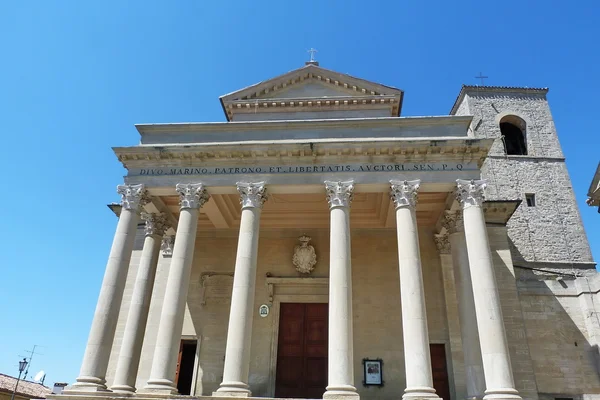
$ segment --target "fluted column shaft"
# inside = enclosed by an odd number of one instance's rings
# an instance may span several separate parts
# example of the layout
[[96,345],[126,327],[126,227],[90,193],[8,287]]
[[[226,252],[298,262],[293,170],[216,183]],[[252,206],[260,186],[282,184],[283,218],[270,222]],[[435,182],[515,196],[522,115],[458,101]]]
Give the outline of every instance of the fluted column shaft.
[[145,190],[143,185],[122,185],[117,187],[117,191],[122,197],[121,205],[122,207],[105,272],[80,372],[77,382],[68,389],[80,391],[102,391],[107,389],[105,385],[105,378],[119,314],[137,228],[141,206],[146,202]]
[[143,341],[145,333],[151,299],[159,256],[162,236],[168,227],[164,216],[156,214],[143,214],[142,217],[145,221],[145,239],[131,299],[131,304],[125,326],[123,340],[118,358],[114,382],[111,389],[115,391],[134,393],[136,389],[135,383],[139,365]]
[[468,255],[462,221],[462,216],[459,210],[453,213],[454,224],[450,229],[449,239],[453,264],[454,275],[456,284],[461,337],[463,349],[466,377],[467,400],[482,399],[485,389],[485,382],[477,322]]
[[242,210],[235,268],[224,366],[223,380],[219,388],[213,395],[217,396],[221,395],[246,397],[251,395],[248,384],[254,303],[260,218],[262,206],[266,198],[264,182],[257,183],[237,183],[237,189],[241,197]]
[[408,399],[437,398],[433,383],[425,300],[416,216],[417,193],[420,183],[419,179],[412,181],[391,181],[391,197],[395,204],[396,216],[401,300],[406,378],[406,387],[403,398]]
[[174,382],[179,347],[180,343],[192,265],[197,229],[199,209],[208,199],[208,195],[202,184],[177,184],[176,189],[180,196],[180,213],[171,263],[168,276],[155,349],[149,380],[143,391],[147,392],[156,392],[168,394],[177,394],[177,389]]
[[328,354],[328,384],[323,399],[340,398],[358,398],[358,394],[353,384],[354,377],[353,352],[353,327],[352,294],[351,245],[349,215],[354,186],[352,181],[344,182],[335,182],[327,181],[325,182],[330,211],[330,264],[329,287],[329,321]]
[[482,206],[486,181],[471,181],[457,180],[457,197],[462,206],[465,234],[477,321],[486,386],[484,399],[520,399],[518,392],[515,388],[500,301]]

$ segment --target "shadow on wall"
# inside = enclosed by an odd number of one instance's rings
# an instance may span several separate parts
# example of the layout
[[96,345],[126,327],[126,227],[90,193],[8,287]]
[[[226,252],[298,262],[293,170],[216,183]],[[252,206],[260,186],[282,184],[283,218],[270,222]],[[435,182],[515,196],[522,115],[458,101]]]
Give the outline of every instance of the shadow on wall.
[[[563,267],[561,272],[555,264],[548,266],[538,263],[534,266],[527,266],[518,263],[514,267],[518,293],[524,321],[529,349],[540,399],[552,399],[556,397],[581,398],[580,394],[600,394],[600,361],[598,345],[591,345],[584,334],[588,330],[585,320],[587,316],[583,301],[578,292],[575,276]],[[511,250],[517,259],[522,259],[522,255],[516,253],[516,248],[511,241]]]

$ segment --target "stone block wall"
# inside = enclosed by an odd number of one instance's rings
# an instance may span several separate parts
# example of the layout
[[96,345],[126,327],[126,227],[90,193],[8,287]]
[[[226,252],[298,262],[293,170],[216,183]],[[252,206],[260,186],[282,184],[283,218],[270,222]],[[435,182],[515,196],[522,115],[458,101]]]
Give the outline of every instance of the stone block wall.
[[[483,87],[479,88],[463,88],[465,94],[455,111],[455,115],[474,115],[469,134],[477,137],[496,138],[491,150],[481,169],[482,178],[487,179],[489,184],[486,194],[488,200],[524,200],[509,222],[509,238],[515,262],[540,263],[582,263],[582,268],[589,268],[593,263],[588,241],[584,230],[571,183],[547,100],[545,91],[525,89],[509,90]],[[526,122],[525,136],[528,154],[523,156],[505,155],[499,124],[500,120],[507,115],[515,115]],[[536,207],[527,207],[525,193],[535,194]]]
[[[352,231],[352,244],[355,385],[363,399],[396,399],[405,387],[405,377],[396,235],[395,229]],[[217,389],[222,379],[232,282],[237,244],[237,230],[199,232],[196,246],[182,338],[196,338],[200,346],[198,368],[196,372],[195,394],[209,395]],[[294,247],[298,242],[297,238],[303,234],[310,235],[318,257],[318,263],[311,276],[325,278],[329,275],[329,230],[296,230],[283,230],[261,231],[256,289],[249,383],[254,396],[274,396],[271,370],[274,366],[273,351],[276,346],[273,312],[266,318],[259,317],[256,310],[269,301],[266,281],[267,273],[274,277],[301,277],[291,263]],[[452,375],[453,356],[450,348],[442,272],[439,255],[433,241],[433,231],[424,228],[420,233],[421,249],[430,339],[431,343],[445,343],[449,368],[451,391],[454,385]],[[143,388],[149,376],[170,259],[161,256],[159,264],[136,387]],[[108,384],[112,382],[140,251],[136,250],[133,257],[108,374]],[[362,358],[383,358],[385,387],[363,387]],[[314,291],[315,299],[327,299],[325,291]],[[294,289],[290,289],[286,298],[293,298]]]

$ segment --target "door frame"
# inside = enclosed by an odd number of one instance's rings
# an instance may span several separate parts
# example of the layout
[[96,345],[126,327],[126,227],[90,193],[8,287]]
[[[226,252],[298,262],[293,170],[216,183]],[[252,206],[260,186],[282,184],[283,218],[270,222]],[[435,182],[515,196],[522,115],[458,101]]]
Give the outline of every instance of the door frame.
[[[194,363],[193,369],[192,380],[190,390],[190,396],[196,396],[197,381],[197,376],[199,365],[200,354],[201,336],[193,335],[181,335],[180,343],[187,340],[190,341],[196,341],[196,347]],[[202,393],[202,385],[200,385],[200,393]]]
[[291,294],[287,295],[274,295],[270,315],[272,315],[272,325],[271,344],[268,391],[268,397],[274,398],[276,382],[277,360],[278,344],[281,303],[324,303],[328,304],[329,297],[328,294]]

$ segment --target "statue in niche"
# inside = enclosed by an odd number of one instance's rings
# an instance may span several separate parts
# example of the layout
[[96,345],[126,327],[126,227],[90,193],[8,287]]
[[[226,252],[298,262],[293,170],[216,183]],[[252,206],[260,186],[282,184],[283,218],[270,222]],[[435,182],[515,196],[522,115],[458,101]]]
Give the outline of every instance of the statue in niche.
[[304,235],[299,238],[300,244],[295,246],[293,257],[292,261],[294,266],[297,271],[303,274],[310,274],[314,269],[317,262],[315,250],[313,246],[309,244],[311,237]]

